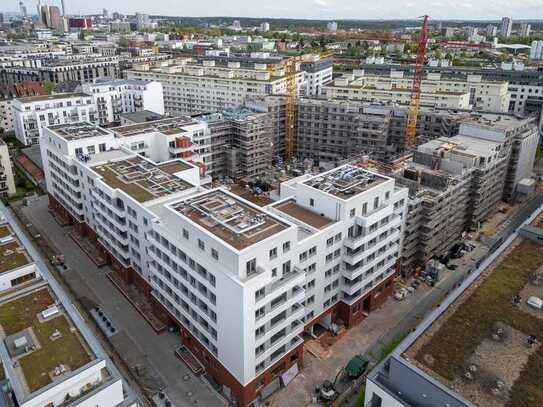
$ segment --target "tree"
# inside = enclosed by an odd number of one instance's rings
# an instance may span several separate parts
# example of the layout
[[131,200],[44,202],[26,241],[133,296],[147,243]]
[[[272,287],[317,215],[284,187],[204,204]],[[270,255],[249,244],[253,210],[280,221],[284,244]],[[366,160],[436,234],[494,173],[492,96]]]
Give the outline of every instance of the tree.
[[43,80],[43,85],[49,95],[53,92],[55,84],[51,81],[49,80],[45,80],[44,82]]

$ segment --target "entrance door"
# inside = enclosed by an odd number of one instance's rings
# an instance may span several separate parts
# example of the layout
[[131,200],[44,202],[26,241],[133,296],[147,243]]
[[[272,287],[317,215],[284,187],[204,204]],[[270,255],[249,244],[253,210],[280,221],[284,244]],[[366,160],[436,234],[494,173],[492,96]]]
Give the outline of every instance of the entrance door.
[[371,296],[368,296],[363,302],[363,306],[362,311],[367,314],[369,314],[371,307]]

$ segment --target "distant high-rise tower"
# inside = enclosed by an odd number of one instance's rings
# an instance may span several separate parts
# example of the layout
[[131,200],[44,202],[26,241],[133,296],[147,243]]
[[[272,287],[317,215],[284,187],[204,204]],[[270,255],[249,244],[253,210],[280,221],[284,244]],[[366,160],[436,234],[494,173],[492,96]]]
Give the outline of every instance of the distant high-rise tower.
[[327,30],[330,32],[336,32],[338,28],[338,26],[337,22],[332,21],[327,23]]
[[500,35],[505,36],[503,37],[507,37],[511,36],[513,20],[509,17],[503,17],[501,23],[500,31]]
[[526,23],[522,23],[520,27],[520,34],[521,36],[526,37],[530,36],[531,28],[531,24]]
[[104,8],[103,11],[102,15],[104,18],[108,18],[109,14],[107,9]]
[[59,31],[57,30],[61,29],[61,12],[58,6],[49,6],[49,23],[48,28],[55,30]]
[[62,12],[62,16],[66,16],[66,12],[64,0],[61,0],[61,6]]
[[23,2],[21,0],[19,3],[20,13],[22,17],[27,17],[27,9]]

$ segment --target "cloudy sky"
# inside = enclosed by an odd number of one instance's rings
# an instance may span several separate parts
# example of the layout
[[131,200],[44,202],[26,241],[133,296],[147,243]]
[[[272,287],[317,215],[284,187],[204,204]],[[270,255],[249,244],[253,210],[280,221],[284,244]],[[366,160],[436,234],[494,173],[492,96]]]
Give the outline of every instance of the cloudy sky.
[[[153,14],[188,16],[236,16],[259,17],[290,17],[294,18],[335,19],[349,18],[354,19],[374,19],[415,18],[423,14],[428,14],[435,19],[496,19],[506,15],[515,18],[543,19],[543,0],[387,0],[219,0],[202,0],[196,1],[174,0],[94,0],[65,0],[67,12],[71,14],[100,12],[102,8],[123,13],[131,14],[137,11]],[[13,3],[10,9],[17,10],[17,0],[2,0],[2,4]],[[30,10],[34,10],[33,1],[23,0]],[[53,0],[44,0],[52,4]],[[53,1],[60,4],[60,0]]]

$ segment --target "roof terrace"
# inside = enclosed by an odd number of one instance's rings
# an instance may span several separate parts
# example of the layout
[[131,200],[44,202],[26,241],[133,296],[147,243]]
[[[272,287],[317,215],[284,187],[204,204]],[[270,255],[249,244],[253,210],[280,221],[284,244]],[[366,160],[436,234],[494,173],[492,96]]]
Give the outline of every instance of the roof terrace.
[[38,391],[53,382],[60,380],[95,359],[95,357],[78,331],[60,305],[57,305],[50,289],[46,286],[5,300],[0,305],[0,323],[3,346],[2,357],[11,359],[2,361],[12,369],[24,394],[28,395]]
[[2,225],[0,228],[0,274],[26,265],[31,263],[32,261],[26,250],[20,242],[9,225]]
[[189,117],[174,117],[160,120],[154,120],[142,123],[117,127],[112,130],[120,137],[127,137],[149,132],[159,132],[167,135],[171,135],[186,132],[184,127],[199,124]]
[[250,205],[237,197],[222,190],[215,190],[208,193],[174,204],[172,208],[210,232],[217,237],[238,250],[242,250],[290,227],[269,214]]
[[80,122],[82,123],[68,124],[64,124],[47,127],[52,131],[56,133],[63,138],[68,141],[70,141],[99,136],[104,136],[110,134],[108,131],[93,124],[86,122]]
[[388,178],[355,166],[350,165],[346,165],[314,177],[304,182],[308,186],[330,194],[342,199],[348,199],[366,191],[388,180]]
[[145,202],[171,194],[183,191],[193,187],[191,184],[171,174],[185,169],[186,165],[182,162],[173,162],[162,164],[155,164],[144,159],[139,156],[135,156],[130,158],[114,161],[92,167],[96,173],[101,176],[103,181],[112,188],[116,188],[121,190],[139,202]]

